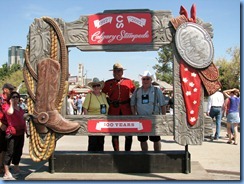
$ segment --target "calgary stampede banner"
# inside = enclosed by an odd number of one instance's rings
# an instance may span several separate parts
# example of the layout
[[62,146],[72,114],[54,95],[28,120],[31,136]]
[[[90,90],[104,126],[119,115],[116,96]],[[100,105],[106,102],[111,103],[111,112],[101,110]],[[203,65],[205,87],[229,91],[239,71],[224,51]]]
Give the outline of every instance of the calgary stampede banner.
[[89,44],[123,44],[134,43],[132,44],[139,43],[151,43],[152,39],[151,28],[151,13],[121,13],[119,14],[97,14],[89,16]]

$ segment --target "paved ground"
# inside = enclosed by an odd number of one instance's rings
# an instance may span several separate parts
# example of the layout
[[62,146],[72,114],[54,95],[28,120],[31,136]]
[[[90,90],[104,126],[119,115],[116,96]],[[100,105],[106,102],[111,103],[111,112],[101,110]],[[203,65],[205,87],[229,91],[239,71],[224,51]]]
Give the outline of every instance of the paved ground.
[[[20,176],[17,180],[86,180],[84,181],[93,180],[138,180],[142,181],[147,180],[239,180],[242,178],[240,173],[241,169],[240,148],[240,144],[236,145],[232,144],[230,145],[226,143],[228,139],[226,137],[226,128],[222,126],[221,135],[221,139],[212,141],[206,138],[202,145],[198,146],[189,146],[189,151],[191,155],[191,173],[187,174],[181,173],[166,173],[132,174],[111,173],[107,174],[99,173],[86,173],[88,174],[80,173],[57,173],[51,174],[47,172],[48,164],[47,162],[33,162],[30,158],[28,152],[28,139],[26,139],[21,164],[22,169],[29,172],[25,175]],[[86,151],[87,147],[87,136],[64,136],[57,143],[56,150]],[[172,136],[162,136],[162,150],[183,150],[186,148],[175,143]],[[112,137],[108,136],[105,139],[105,151],[112,151],[111,138]],[[136,151],[140,150],[140,146],[135,135],[133,141],[132,151]],[[124,143],[124,136],[120,136],[120,148],[123,149]],[[153,150],[151,141],[149,143],[149,150]]]

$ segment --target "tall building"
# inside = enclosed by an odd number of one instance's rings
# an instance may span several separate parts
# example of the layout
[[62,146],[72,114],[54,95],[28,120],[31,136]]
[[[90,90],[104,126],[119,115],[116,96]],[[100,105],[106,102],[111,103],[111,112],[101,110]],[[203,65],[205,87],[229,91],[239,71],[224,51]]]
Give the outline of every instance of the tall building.
[[24,61],[25,49],[24,49],[20,46],[11,46],[10,48],[9,46],[8,53],[8,66],[10,67],[14,64],[18,64],[22,67],[23,67]]
[[87,71],[88,70],[84,71],[84,66],[83,64],[79,64],[78,69],[78,77],[77,75],[78,79],[78,84],[82,86],[86,86],[88,83],[92,81],[92,79],[88,79],[87,76]]
[[79,64],[78,67],[78,75],[76,76],[69,76],[69,81],[68,79],[69,85],[69,94],[72,95],[80,94],[84,93],[86,94],[91,90],[88,86],[87,88],[87,83],[91,81],[91,79],[87,79],[86,72],[84,75],[84,66],[83,64]]
[[79,64],[78,71],[78,84],[81,84],[79,85],[84,86],[84,68],[83,64]]

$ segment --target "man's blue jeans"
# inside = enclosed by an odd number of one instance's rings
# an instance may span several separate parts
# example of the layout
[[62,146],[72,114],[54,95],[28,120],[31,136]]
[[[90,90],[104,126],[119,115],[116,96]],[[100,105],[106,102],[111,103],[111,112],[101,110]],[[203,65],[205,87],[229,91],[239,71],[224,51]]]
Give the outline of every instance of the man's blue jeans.
[[219,138],[220,134],[221,123],[222,113],[222,107],[214,107],[212,106],[210,110],[209,116],[212,118],[216,117],[215,118],[216,122],[216,130],[214,138],[217,139]]

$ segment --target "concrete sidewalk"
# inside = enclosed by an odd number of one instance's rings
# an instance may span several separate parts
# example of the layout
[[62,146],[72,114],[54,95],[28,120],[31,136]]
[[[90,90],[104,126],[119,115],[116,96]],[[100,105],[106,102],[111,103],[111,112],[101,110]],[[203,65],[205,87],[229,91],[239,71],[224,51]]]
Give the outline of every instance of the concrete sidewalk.
[[[226,132],[226,128],[222,126],[221,133],[221,139],[212,141],[206,138],[202,145],[198,146],[189,145],[188,149],[191,155],[191,173],[187,174],[181,173],[130,173],[128,174],[116,173],[56,173],[52,174],[48,172],[48,162],[34,162],[29,158],[28,143],[29,139],[26,139],[21,162],[22,169],[28,172],[28,173],[17,178],[17,180],[79,180],[88,181],[92,180],[96,181],[107,180],[136,180],[140,181],[149,180],[241,180],[240,169],[241,165],[240,152],[240,139],[238,145],[231,144],[227,144]],[[71,151],[87,151],[87,143],[88,139],[87,136],[63,136],[57,143],[56,150]],[[162,150],[183,150],[186,148],[175,143],[172,136],[161,136],[162,140]],[[105,145],[104,150],[108,151],[112,151],[111,136],[105,136]],[[140,144],[137,140],[137,136],[133,136],[133,140],[132,151],[140,151]],[[124,136],[120,136],[120,150],[123,150],[124,144]],[[153,150],[153,145],[149,140],[149,150]]]

